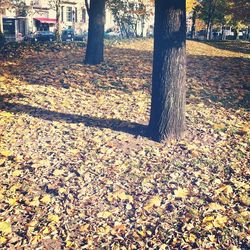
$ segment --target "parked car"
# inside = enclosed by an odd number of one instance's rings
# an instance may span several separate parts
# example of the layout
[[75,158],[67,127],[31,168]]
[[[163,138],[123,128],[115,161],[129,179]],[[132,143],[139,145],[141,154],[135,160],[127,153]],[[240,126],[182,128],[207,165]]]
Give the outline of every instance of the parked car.
[[104,38],[108,39],[117,38],[121,37],[121,36],[120,32],[115,31],[111,31],[107,32],[107,30],[104,34]]
[[88,34],[89,33],[85,32],[81,34],[75,34],[74,39],[74,41],[81,41],[79,42],[83,41],[86,41],[88,36]]
[[55,33],[48,31],[40,31],[36,32],[32,38],[33,41],[38,42],[36,41],[40,42],[53,41],[57,40],[56,39]]
[[75,33],[73,29],[66,29],[62,31],[62,33],[61,37],[62,41],[73,41],[75,36]]

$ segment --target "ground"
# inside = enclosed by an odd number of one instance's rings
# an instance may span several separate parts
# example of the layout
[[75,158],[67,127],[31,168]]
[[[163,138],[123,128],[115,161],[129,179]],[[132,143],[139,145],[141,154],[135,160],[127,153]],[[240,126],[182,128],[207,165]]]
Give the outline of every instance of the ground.
[[219,46],[191,41],[187,42],[188,64],[187,87],[187,130],[184,138],[179,141],[154,142],[145,136],[145,129],[149,119],[152,52],[152,40],[129,41],[107,46],[105,53],[105,63],[98,66],[83,66],[84,47],[68,45],[42,48],[38,46],[24,51],[16,49],[18,58],[12,55],[0,62],[0,128],[1,143],[0,156],[0,249],[178,249],[249,249],[250,220],[249,173],[249,98],[250,94],[249,75],[250,56],[244,49],[250,44],[244,43],[243,50],[234,50],[232,46]]

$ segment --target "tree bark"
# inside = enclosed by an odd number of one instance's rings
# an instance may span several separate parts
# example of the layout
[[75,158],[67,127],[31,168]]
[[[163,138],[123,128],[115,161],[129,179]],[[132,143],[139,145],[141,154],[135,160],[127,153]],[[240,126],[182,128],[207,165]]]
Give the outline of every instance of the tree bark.
[[104,59],[103,55],[104,45],[104,35],[105,13],[105,0],[90,0],[89,18],[88,39],[85,60],[85,64],[96,65],[96,64],[100,64]]
[[186,71],[186,4],[186,0],[155,0],[155,7],[154,45],[153,66],[152,91],[150,121],[148,131],[150,136],[157,141],[161,141],[170,138],[180,138],[183,134],[185,130],[185,93]]
[[193,10],[192,19],[191,35],[191,37],[193,40],[195,36],[196,26],[196,20],[197,14],[196,10]]
[[61,2],[59,1],[57,2],[56,3],[56,29],[55,33],[56,35],[56,39],[59,43],[60,39],[61,41],[60,36],[60,32],[61,34],[60,27],[60,10]]

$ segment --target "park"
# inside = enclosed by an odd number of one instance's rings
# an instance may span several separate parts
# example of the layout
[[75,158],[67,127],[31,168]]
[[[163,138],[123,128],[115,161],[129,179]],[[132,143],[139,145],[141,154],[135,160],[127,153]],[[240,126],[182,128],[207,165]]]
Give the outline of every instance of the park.
[[83,63],[88,44],[80,42],[56,42],[7,45],[0,63],[0,249],[207,249],[249,249],[250,241],[249,152],[250,129],[249,122],[250,96],[249,74],[250,58],[250,41],[235,40],[215,41],[192,39],[186,41],[185,101],[184,110],[185,122],[183,130],[171,130],[171,135],[156,136],[148,129],[151,115],[152,79],[155,37],[105,40],[103,51],[104,57],[102,63]]

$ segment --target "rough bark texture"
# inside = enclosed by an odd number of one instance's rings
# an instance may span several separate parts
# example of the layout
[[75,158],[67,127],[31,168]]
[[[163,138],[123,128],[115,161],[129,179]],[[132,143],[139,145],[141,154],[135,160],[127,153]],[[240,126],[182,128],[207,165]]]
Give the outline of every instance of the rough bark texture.
[[185,129],[185,92],[186,70],[186,50],[185,46],[186,32],[186,27],[185,0],[156,0],[155,4],[154,52],[153,65],[152,90],[151,110],[149,128],[149,134],[154,140],[161,141],[170,138],[179,138],[182,136]]
[[94,65],[101,63],[103,61],[104,39],[104,35],[105,13],[105,0],[91,0],[90,2],[89,17],[89,21],[88,38],[86,54],[85,59],[85,64],[89,64]]

